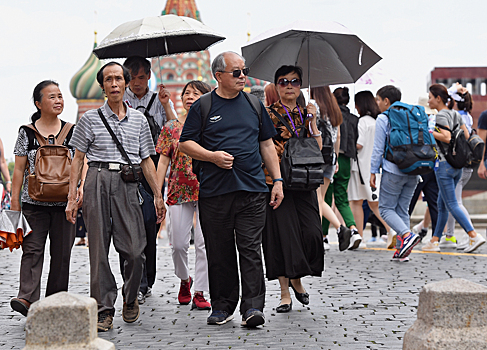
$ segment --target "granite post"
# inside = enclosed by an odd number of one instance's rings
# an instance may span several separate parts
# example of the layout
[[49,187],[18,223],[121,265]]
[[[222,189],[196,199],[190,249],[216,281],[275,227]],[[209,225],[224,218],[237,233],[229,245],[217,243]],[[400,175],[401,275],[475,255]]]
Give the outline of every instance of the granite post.
[[436,350],[445,349],[466,350],[487,349],[487,287],[461,278],[431,283],[424,286],[420,293],[417,315],[417,319],[412,327],[408,329],[404,337],[403,350]]
[[115,350],[114,344],[97,337],[97,302],[92,298],[64,292],[60,292],[32,304],[28,313],[26,324],[26,345],[24,350],[108,350]]

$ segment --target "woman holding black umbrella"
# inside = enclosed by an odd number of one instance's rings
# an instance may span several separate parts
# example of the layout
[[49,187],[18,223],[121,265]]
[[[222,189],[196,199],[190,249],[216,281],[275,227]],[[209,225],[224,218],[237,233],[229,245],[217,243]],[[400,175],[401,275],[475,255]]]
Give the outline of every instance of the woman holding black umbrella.
[[[266,225],[263,232],[263,245],[265,258],[267,278],[270,280],[279,279],[281,294],[281,301],[275,310],[279,313],[292,311],[292,302],[289,287],[293,289],[296,299],[304,305],[309,304],[309,296],[301,282],[301,277],[308,276],[321,276],[324,266],[324,253],[319,209],[316,191],[296,190],[288,190],[284,189],[284,199],[279,208],[274,209],[268,205]],[[267,108],[278,134],[273,139],[277,154],[280,160],[283,153],[285,143],[292,137],[291,133],[275,114],[279,114],[295,130],[304,125],[307,129],[309,137],[314,137],[321,149],[322,139],[316,124],[316,107],[311,103],[305,108],[296,103],[302,83],[302,69],[297,66],[282,66],[276,71],[274,80],[280,100]],[[267,185],[272,188],[273,180],[267,175]]]

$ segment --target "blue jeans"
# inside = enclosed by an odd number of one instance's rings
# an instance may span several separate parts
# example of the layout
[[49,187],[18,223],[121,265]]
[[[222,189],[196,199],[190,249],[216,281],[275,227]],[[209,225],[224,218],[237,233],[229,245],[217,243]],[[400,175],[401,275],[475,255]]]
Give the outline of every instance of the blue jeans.
[[389,226],[395,231],[402,236],[406,233],[410,232],[410,217],[408,211],[411,200],[419,180],[419,176],[415,175],[402,176],[383,171],[380,185],[379,206],[380,215]]
[[474,229],[468,218],[459,206],[455,193],[455,189],[462,176],[462,169],[453,168],[447,161],[441,161],[435,173],[439,189],[438,202],[438,219],[434,235],[436,237],[441,238],[443,231],[448,219],[448,213],[450,212],[463,229],[467,232],[473,231]]

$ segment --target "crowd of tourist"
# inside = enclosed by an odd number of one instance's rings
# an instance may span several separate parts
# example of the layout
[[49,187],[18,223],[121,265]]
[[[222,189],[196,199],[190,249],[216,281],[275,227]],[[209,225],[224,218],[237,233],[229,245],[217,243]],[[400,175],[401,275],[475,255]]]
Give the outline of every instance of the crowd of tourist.
[[[474,171],[472,165],[459,169],[450,164],[446,155],[454,129],[458,124],[467,140],[473,131],[471,94],[459,84],[448,89],[437,83],[429,87],[429,97],[418,110],[430,120],[427,131],[439,146],[434,168],[421,173],[405,172],[391,154],[391,112],[401,100],[401,89],[388,84],[374,93],[363,90],[354,96],[356,115],[349,108],[351,96],[344,86],[331,91],[328,86],[311,88],[309,103],[302,102],[302,69],[297,66],[283,66],[276,69],[273,82],[255,93],[260,99],[243,91],[249,71],[242,56],[231,51],[215,56],[211,68],[217,86],[214,90],[204,81],[191,81],[182,89],[181,98],[184,111],[178,115],[163,84],[156,93],[149,90],[150,62],[142,57],[131,56],[122,64],[110,61],[99,70],[96,79],[106,95],[106,102],[98,109],[87,111],[75,126],[60,119],[65,102],[58,83],[47,79],[34,88],[33,99],[37,111],[32,115],[31,124],[20,127],[14,150],[15,166],[11,183],[0,141],[0,169],[6,181],[6,190],[11,193],[11,210],[22,211],[33,230],[23,241],[18,294],[10,302],[12,309],[26,316],[32,303],[39,301],[45,245],[49,235],[51,260],[45,296],[68,290],[70,258],[76,232],[75,222],[82,219],[87,232],[90,266],[90,295],[98,302],[98,331],[109,331],[112,327],[118,288],[108,260],[109,247],[112,243],[120,257],[124,322],[134,322],[140,317],[140,305],[151,295],[156,273],[156,242],[161,223],[166,217],[175,275],[180,279],[178,302],[197,310],[212,310],[206,323],[219,326],[231,320],[238,305],[244,327],[256,327],[265,323],[264,307],[267,281],[277,280],[280,287],[280,303],[274,307],[278,313],[292,312],[293,297],[304,306],[310,304],[310,296],[301,279],[306,276],[322,277],[325,251],[331,249],[328,234],[330,222],[336,231],[339,251],[367,248],[363,232],[368,219],[382,231],[369,242],[381,242],[393,251],[392,260],[407,262],[412,249],[422,241],[432,223],[432,238],[425,240],[422,251],[437,251],[444,248],[462,249],[467,253],[475,251],[486,241],[474,228],[462,201],[462,191]],[[34,198],[32,187],[37,168],[37,151],[46,144],[65,146],[72,161],[65,201]],[[291,138],[311,138],[323,156],[321,186],[292,188],[281,171]],[[410,216],[421,193],[429,204],[423,222],[411,228]],[[478,134],[485,143],[487,134],[487,115],[484,111],[478,122]],[[468,235],[459,242],[454,235],[455,219]],[[193,239],[196,256],[194,270],[189,265],[189,246]],[[486,162],[483,155],[478,170],[479,178],[487,178]],[[154,212],[153,219],[146,213],[150,208]],[[167,184],[166,203],[162,195]]]

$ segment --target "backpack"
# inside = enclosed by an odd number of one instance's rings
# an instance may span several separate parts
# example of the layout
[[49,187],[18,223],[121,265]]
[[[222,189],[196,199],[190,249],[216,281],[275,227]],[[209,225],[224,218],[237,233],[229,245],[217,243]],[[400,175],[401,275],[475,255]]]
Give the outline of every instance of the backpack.
[[340,109],[342,113],[343,118],[343,122],[340,126],[340,150],[343,154],[345,156],[352,159],[356,159],[357,150],[356,145],[358,137],[358,120],[360,119],[349,111],[348,107],[340,105]]
[[[33,174],[31,174],[29,164],[26,166],[29,172],[28,181],[28,193],[31,199],[42,202],[67,202],[67,198],[69,190],[69,181],[72,159],[70,150],[63,143],[69,132],[74,125],[70,123],[66,123],[60,132],[57,138],[53,135],[49,135],[46,141],[33,125],[23,125],[27,128],[34,130],[36,138],[40,146],[36,152],[34,165],[35,169]],[[52,144],[48,142],[52,139]]]
[[480,163],[484,152],[485,143],[483,141],[476,133],[475,128],[467,141],[463,130],[457,123],[454,127],[452,132],[448,127],[437,124],[436,127],[447,130],[451,133],[451,138],[446,151],[441,143],[438,144],[446,159],[451,166],[458,169],[465,167],[472,167]]
[[291,133],[292,137],[285,143],[280,166],[284,188],[291,190],[311,191],[317,189],[320,185],[324,183],[324,172],[325,162],[318,144],[314,138],[307,137],[307,130],[303,124],[296,129],[297,132],[299,128],[299,138],[295,133],[287,121],[278,113],[274,110],[270,109],[271,111]]
[[318,118],[317,123],[318,130],[321,132],[322,140],[322,147],[321,151],[324,161],[326,165],[335,165],[337,159],[332,139],[332,135],[331,124],[327,122],[321,118]]
[[469,144],[471,150],[471,154],[468,160],[468,162],[467,166],[472,167],[476,166],[477,165],[481,162],[483,154],[484,154],[485,144],[481,137],[479,136],[478,135],[476,130],[474,129],[473,128],[470,136],[468,140],[468,144]]
[[[212,101],[212,92],[210,92],[205,94],[200,97],[200,110],[202,122],[201,125],[201,142],[203,139],[203,133],[206,126],[207,121],[209,113],[211,109]],[[262,109],[260,101],[256,96],[247,93],[243,91],[242,92],[251,106],[257,114],[259,119],[259,130],[262,126]],[[204,161],[192,159],[192,171],[196,176],[198,181],[200,181],[200,172],[202,168]]]
[[435,161],[437,157],[436,144],[434,137],[429,131],[428,126],[428,117],[423,107],[410,105],[397,101],[392,104],[383,114],[387,116],[391,125],[391,129],[385,149],[386,159],[396,164],[402,172],[411,175],[419,175],[431,172],[434,168]]

